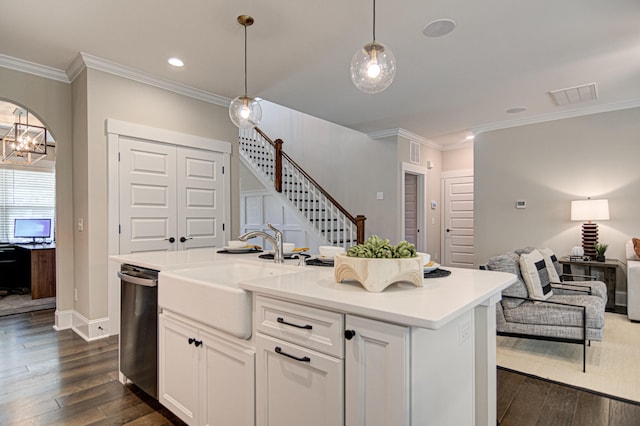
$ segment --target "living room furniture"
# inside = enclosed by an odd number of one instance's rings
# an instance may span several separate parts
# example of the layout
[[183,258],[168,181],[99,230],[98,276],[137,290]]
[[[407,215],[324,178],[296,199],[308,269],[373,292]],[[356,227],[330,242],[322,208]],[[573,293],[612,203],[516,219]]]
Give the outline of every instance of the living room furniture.
[[568,257],[564,257],[558,260],[563,267],[563,274],[570,276],[565,280],[571,282],[572,266],[580,266],[586,269],[585,275],[592,275],[592,270],[601,270],[603,273],[603,280],[607,288],[607,300],[606,311],[614,312],[616,311],[615,302],[615,297],[617,274],[617,270],[620,266],[620,262],[616,259],[608,259],[603,262],[592,260],[572,260]]
[[626,244],[627,272],[627,314],[630,321],[640,321],[640,259],[634,249],[633,240],[629,240]]
[[[605,307],[607,300],[607,286],[601,281],[579,281],[552,283],[553,295],[545,300],[535,300],[530,297],[520,269],[520,254],[532,252],[533,248],[525,248],[490,258],[486,265],[482,265],[481,269],[493,270],[513,273],[517,279],[516,283],[502,291],[502,300],[496,304],[496,330],[498,335],[518,337],[574,343],[583,345],[583,371],[586,371],[586,346],[592,340],[601,341],[603,336]],[[556,260],[552,265],[558,271],[562,268]]]
[[10,293],[26,294],[30,289],[32,299],[36,299],[55,296],[56,289],[55,244],[5,244],[0,247],[0,289]]

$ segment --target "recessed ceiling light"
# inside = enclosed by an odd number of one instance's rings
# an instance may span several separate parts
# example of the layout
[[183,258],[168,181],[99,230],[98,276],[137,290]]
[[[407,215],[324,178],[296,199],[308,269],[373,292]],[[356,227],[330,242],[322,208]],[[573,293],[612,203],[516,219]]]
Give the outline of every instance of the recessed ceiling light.
[[450,33],[455,29],[456,25],[455,21],[448,19],[439,19],[431,22],[426,25],[422,31],[425,36],[432,37],[440,37]]
[[506,110],[506,113],[514,114],[523,112],[527,110],[527,108],[525,107],[516,107],[514,108],[513,108]]
[[173,66],[176,67],[180,67],[184,66],[184,62],[180,59],[176,57],[172,57],[168,59],[168,63]]

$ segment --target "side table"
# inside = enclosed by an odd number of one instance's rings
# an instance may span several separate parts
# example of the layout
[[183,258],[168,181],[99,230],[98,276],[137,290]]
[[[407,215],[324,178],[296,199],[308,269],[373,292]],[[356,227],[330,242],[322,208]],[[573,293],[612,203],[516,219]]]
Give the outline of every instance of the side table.
[[570,260],[569,257],[564,257],[559,259],[559,263],[563,265],[563,273],[568,274],[572,273],[571,267],[575,265],[587,268],[586,269],[585,275],[592,275],[592,269],[598,270],[602,270],[604,275],[604,280],[603,280],[607,287],[607,298],[606,311],[615,312],[615,295],[617,278],[616,274],[620,264],[617,259],[608,259],[603,262],[587,260]]

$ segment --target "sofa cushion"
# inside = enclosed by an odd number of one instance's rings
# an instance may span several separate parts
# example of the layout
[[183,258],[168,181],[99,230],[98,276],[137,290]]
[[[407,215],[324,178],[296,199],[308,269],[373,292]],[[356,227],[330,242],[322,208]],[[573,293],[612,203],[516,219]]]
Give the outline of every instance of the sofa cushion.
[[[491,257],[487,263],[487,270],[506,272],[516,275],[516,282],[502,291],[502,295],[523,298],[528,297],[528,291],[520,273],[519,256],[514,253],[507,253],[507,254]],[[523,301],[523,300],[504,297],[502,301],[502,306],[506,309],[511,309],[520,305]]]
[[545,260],[539,250],[535,249],[530,253],[523,253],[520,257],[520,270],[528,291],[529,297],[533,299],[545,300],[552,296],[553,294]]
[[540,251],[545,261],[547,272],[549,276],[550,282],[554,283],[558,283],[562,282],[561,278],[562,272],[562,267],[552,249],[548,248],[540,249]]
[[579,305],[577,307],[541,302],[536,303],[528,302],[523,303],[518,309],[504,310],[504,315],[507,322],[512,322],[529,325],[531,327],[530,334],[535,334],[535,326],[546,326],[583,327],[582,310],[581,305],[586,307],[587,328],[604,328],[604,321],[605,301],[596,296],[580,295],[555,295],[547,301]]

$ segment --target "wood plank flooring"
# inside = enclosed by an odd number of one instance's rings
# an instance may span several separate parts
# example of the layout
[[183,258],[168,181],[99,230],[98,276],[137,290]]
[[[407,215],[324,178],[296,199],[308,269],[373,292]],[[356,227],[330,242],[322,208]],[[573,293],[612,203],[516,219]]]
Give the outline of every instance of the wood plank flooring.
[[[0,425],[185,425],[182,421],[133,385],[123,386],[117,381],[118,349],[118,336],[87,343],[71,330],[53,331],[54,309],[41,311],[0,317]],[[501,426],[553,425],[564,426],[640,426],[640,405],[624,402],[498,368],[498,386],[497,417]]]

